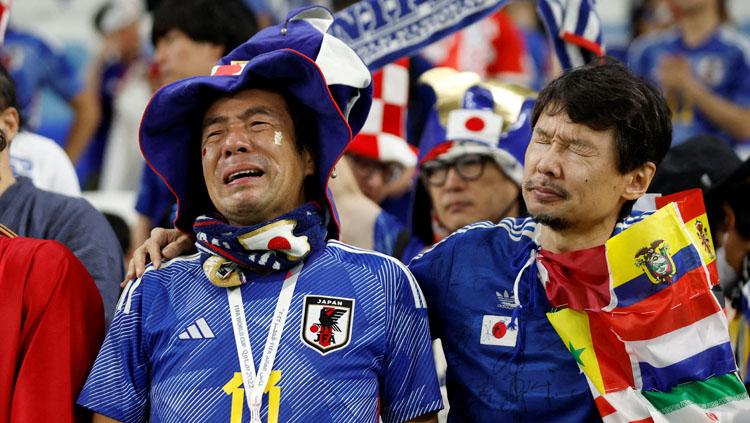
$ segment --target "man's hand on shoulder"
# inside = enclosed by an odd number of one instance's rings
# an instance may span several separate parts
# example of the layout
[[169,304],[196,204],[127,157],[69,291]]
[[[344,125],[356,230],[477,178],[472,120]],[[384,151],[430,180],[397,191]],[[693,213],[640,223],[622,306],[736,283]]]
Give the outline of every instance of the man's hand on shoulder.
[[191,236],[174,229],[154,228],[151,232],[151,236],[139,247],[134,250],[131,260],[130,260],[125,278],[121,285],[122,287],[130,280],[143,275],[147,264],[150,259],[156,269],[160,268],[163,259],[172,259],[190,250],[194,244],[194,240]]

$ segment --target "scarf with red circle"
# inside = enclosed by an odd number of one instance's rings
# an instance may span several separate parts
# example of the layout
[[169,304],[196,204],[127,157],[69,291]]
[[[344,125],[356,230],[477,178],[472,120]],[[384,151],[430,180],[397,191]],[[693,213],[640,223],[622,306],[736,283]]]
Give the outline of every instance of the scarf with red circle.
[[198,217],[193,226],[197,240],[197,246],[201,254],[201,261],[204,272],[210,281],[218,286],[225,287],[237,286],[246,282],[243,270],[264,274],[279,271],[286,271],[306,258],[310,253],[323,247],[325,243],[327,221],[320,206],[314,203],[306,203],[300,207],[271,221],[249,226],[232,226],[220,218],[206,215]]

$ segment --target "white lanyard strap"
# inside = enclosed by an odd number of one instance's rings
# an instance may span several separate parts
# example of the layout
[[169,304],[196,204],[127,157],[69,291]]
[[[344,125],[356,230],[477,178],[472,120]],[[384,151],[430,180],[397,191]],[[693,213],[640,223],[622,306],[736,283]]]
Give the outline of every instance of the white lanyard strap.
[[283,331],[284,325],[298,277],[303,265],[299,264],[290,270],[283,283],[269,329],[268,335],[258,371],[257,377],[251,347],[240,286],[227,290],[228,299],[233,328],[235,342],[248,406],[251,412],[251,422],[260,423],[260,411],[263,393],[271,373]]

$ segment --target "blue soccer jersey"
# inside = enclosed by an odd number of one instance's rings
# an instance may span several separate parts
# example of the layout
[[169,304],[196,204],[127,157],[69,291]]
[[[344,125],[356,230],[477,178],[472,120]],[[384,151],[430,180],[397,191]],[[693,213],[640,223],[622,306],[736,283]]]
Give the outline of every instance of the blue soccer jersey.
[[[547,319],[546,314],[551,308],[531,253],[540,247],[535,240],[539,226],[530,218],[520,219],[506,218],[496,225],[488,222],[473,224],[459,230],[410,262],[409,267],[420,284],[429,305],[430,325],[433,337],[441,339],[447,365],[446,382],[449,406],[448,421],[486,423],[525,421],[530,422],[577,422],[600,421],[588,384],[573,358]],[[613,235],[641,220],[646,215],[637,213],[617,223]],[[510,324],[516,304],[520,304],[515,327]]]
[[[672,29],[638,38],[630,47],[628,53],[628,66],[638,75],[655,82],[659,81],[658,74],[662,60],[673,55],[685,57],[689,61],[693,74],[710,90],[715,94],[742,107],[750,107],[750,39],[732,27],[722,24],[707,41],[697,47],[689,47],[683,42],[678,28]],[[734,145],[747,140],[734,139],[715,125],[691,103],[667,93],[667,101],[672,111],[673,129],[673,146],[693,136],[705,133],[717,136]]]
[[[262,422],[376,422],[379,414],[385,422],[402,421],[439,410],[441,403],[428,332],[427,313],[422,293],[408,270],[394,259],[332,241],[307,259],[296,284],[271,373],[262,398],[261,415]],[[150,270],[124,290],[110,331],[78,401],[82,405],[101,414],[125,422],[153,421],[238,422],[250,419],[225,288],[216,287],[204,276],[199,255],[174,259],[159,270]],[[260,276],[248,274],[249,282],[240,287],[255,366],[261,359],[284,274]]]

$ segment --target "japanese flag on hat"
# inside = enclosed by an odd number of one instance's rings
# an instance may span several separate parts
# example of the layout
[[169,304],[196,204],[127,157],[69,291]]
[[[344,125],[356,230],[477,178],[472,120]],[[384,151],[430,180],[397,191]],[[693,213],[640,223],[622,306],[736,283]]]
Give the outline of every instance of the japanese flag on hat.
[[388,65],[373,74],[373,100],[369,115],[362,129],[347,149],[348,153],[365,157],[382,162],[395,162],[407,167],[416,166],[417,158],[415,150],[404,138],[409,88],[408,59],[402,58]]
[[419,149],[419,163],[435,159],[452,160],[461,155],[477,153],[492,156],[506,175],[520,185],[525,151],[530,138],[530,114],[536,94],[533,90],[519,85],[484,81],[476,74],[469,72],[461,72],[448,68],[434,68],[421,75],[417,92],[427,109],[418,114],[423,119]]
[[467,140],[484,143],[495,147],[502,133],[503,118],[495,113],[491,110],[461,109],[449,112],[446,134],[447,140]]
[[[419,165],[431,160],[453,161],[464,155],[475,154],[491,157],[508,178],[520,186],[522,182],[525,151],[530,139],[531,131],[530,118],[536,95],[532,89],[516,85],[484,81],[475,73],[458,71],[448,68],[433,68],[420,76],[420,83],[416,88],[417,97],[415,113],[420,140],[419,149]],[[414,192],[411,224],[412,234],[423,243],[428,245],[436,241],[432,225],[432,202],[423,181],[419,178]]]

